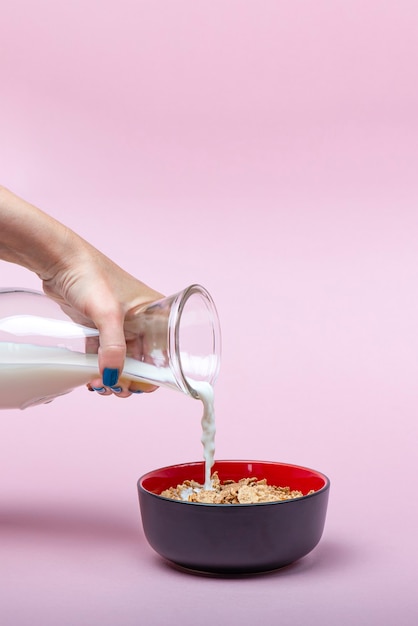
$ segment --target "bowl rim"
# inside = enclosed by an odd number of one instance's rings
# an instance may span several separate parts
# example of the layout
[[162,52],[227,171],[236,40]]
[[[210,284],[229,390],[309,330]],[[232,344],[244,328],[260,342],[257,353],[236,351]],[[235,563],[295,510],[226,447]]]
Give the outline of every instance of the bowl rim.
[[218,508],[222,507],[234,510],[239,508],[246,507],[293,504],[293,503],[316,497],[330,489],[331,482],[327,475],[322,472],[312,468],[298,464],[275,461],[247,459],[216,459],[214,463],[241,463],[267,465],[285,466],[289,468],[293,468],[311,472],[324,480],[324,486],[312,493],[295,498],[268,502],[244,503],[236,503],[232,505],[229,503],[205,503],[184,501],[166,497],[148,490],[142,484],[147,478],[157,473],[176,468],[183,468],[189,466],[204,465],[205,461],[203,460],[172,464],[151,470],[140,476],[137,482],[137,487],[139,491],[163,501],[167,501],[175,504],[205,507],[214,507]]

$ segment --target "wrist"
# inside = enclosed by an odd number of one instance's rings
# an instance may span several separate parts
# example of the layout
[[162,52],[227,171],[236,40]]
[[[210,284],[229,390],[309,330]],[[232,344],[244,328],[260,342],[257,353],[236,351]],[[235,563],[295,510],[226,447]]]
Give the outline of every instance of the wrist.
[[0,186],[0,258],[23,266],[37,274],[43,280],[48,280],[54,275],[57,266],[67,254],[74,255],[78,236],[62,224],[50,216],[16,196],[11,192]]

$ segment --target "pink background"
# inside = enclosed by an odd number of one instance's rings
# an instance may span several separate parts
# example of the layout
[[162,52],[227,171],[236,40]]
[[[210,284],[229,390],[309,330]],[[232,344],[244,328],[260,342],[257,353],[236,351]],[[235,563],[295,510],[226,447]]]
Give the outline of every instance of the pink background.
[[[418,106],[418,11],[416,2],[371,0],[296,2],[268,1],[0,0],[0,182],[69,225],[128,270],[167,295],[197,281],[208,287],[217,304],[223,332],[223,362],[217,387],[217,457],[279,460],[310,466],[330,475],[332,486],[327,524],[321,544],[307,557],[286,570],[266,576],[227,580],[184,575],[167,566],[149,548],[142,533],[136,494],[136,478],[154,467],[201,458],[199,403],[168,390],[127,400],[101,398],[82,389],[41,408],[1,412],[0,499],[0,622],[9,626],[180,624],[386,625],[417,624],[418,524],[416,503],[418,376]],[[41,288],[38,279],[22,268],[0,263],[0,285]]]

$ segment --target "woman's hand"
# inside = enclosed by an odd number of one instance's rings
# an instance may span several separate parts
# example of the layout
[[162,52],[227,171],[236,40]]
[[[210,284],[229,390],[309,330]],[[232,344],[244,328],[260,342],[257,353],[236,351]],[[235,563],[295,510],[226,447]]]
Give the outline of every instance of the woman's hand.
[[42,281],[45,294],[57,302],[73,320],[84,325],[96,327],[99,331],[98,343],[89,342],[88,351],[98,351],[100,377],[91,381],[89,387],[105,395],[116,393],[120,398],[139,391],[151,391],[156,388],[151,385],[135,383],[119,378],[127,354],[135,354],[137,337],[128,327],[135,309],[159,299],[163,296],[132,276],[78,235],[50,216],[16,196],[6,189],[0,187],[0,258],[26,267],[37,274]]
[[[113,392],[120,397],[126,397],[133,392],[154,390],[156,387],[147,384],[135,383],[119,378],[126,355],[135,355],[137,344],[137,335],[124,323],[129,321],[134,310],[163,297],[160,293],[152,289],[129,274],[89,244],[75,236],[76,240],[67,249],[53,269],[51,277],[43,280],[43,289],[46,294],[60,304],[61,308],[76,322],[89,326],[94,325],[99,331],[99,347],[90,340],[89,350],[99,353],[99,367],[102,378],[92,380],[89,386],[106,396]],[[77,249],[77,256],[67,252]]]

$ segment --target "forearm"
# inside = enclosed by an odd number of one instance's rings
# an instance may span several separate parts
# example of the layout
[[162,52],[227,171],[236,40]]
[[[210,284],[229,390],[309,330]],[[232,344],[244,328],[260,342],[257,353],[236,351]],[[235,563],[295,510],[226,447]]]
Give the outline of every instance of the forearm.
[[53,276],[56,270],[56,266],[60,261],[64,250],[68,251],[68,246],[73,246],[76,252],[78,238],[72,231],[50,216],[18,197],[8,190],[0,186],[0,259],[21,265],[36,273],[43,280],[47,280]]

